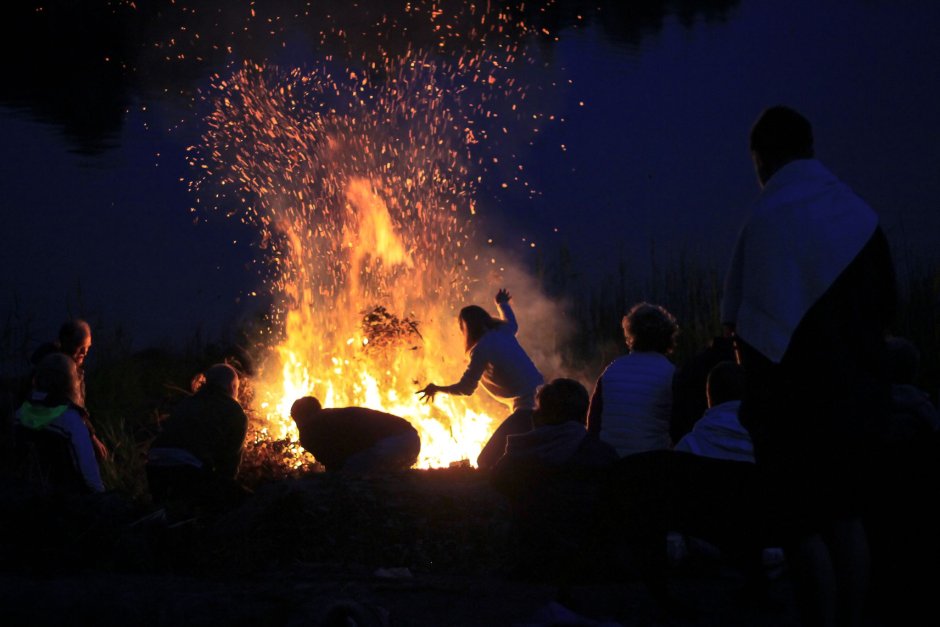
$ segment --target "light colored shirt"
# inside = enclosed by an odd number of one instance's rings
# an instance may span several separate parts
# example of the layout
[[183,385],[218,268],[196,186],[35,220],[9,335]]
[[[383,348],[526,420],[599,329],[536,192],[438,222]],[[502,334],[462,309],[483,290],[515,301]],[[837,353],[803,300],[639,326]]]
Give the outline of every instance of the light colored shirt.
[[500,303],[498,307],[505,324],[484,333],[470,352],[470,361],[460,380],[456,383],[442,388],[448,394],[472,395],[479,383],[495,399],[511,407],[513,411],[534,408],[535,390],[544,383],[544,378],[515,337],[519,328],[509,303]]

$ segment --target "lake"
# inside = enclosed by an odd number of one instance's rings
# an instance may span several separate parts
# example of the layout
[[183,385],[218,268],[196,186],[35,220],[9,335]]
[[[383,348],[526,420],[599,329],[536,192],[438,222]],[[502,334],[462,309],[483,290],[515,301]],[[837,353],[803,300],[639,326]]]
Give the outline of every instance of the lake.
[[[901,265],[936,261],[940,189],[940,40],[935,33],[940,5],[929,1],[836,0],[667,2],[563,2],[527,7],[516,14],[535,34],[505,35],[526,62],[504,72],[540,113],[536,118],[490,124],[492,133],[473,193],[475,239],[525,266],[557,259],[561,248],[569,252],[580,283],[590,286],[623,267],[640,281],[648,276],[651,260],[667,265],[681,254],[708,268],[722,269],[738,229],[758,191],[747,148],[747,130],[763,107],[784,102],[802,111],[814,124],[818,156],[879,212]],[[206,101],[213,75],[225,76],[247,59],[288,68],[335,61],[337,48],[327,35],[342,29],[347,46],[374,45],[375,36],[355,35],[381,20],[389,2],[319,3],[317,11],[292,2],[255,3],[88,3],[52,2],[11,8],[3,26],[6,58],[17,60],[0,90],[0,194],[4,217],[0,311],[30,344],[49,338],[68,315],[81,315],[139,348],[156,343],[181,344],[199,332],[210,339],[262,310],[259,230],[197,205],[189,184],[200,176],[187,159],[205,131]],[[441,32],[449,33],[446,46],[484,50],[492,44],[459,32],[480,18],[463,3],[443,3],[464,18],[412,15],[383,30],[380,43],[390,56],[436,47]]]

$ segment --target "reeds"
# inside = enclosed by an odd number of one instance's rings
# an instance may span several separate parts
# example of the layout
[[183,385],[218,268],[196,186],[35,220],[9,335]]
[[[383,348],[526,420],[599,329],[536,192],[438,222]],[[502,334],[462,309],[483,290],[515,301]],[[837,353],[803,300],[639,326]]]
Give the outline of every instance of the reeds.
[[[101,465],[107,486],[138,499],[149,498],[144,469],[145,452],[162,419],[178,399],[190,392],[193,377],[211,364],[238,355],[250,361],[250,350],[230,348],[253,345],[244,334],[232,335],[240,341],[208,341],[198,333],[181,348],[161,347],[132,350],[129,336],[120,329],[111,332],[94,326],[95,342],[86,377],[88,408],[99,435],[111,449],[112,457]],[[614,273],[592,285],[582,280],[569,255],[562,250],[553,262],[534,269],[545,294],[564,297],[575,332],[558,351],[562,363],[568,369],[597,376],[608,362],[626,351],[620,321],[630,305],[643,300],[663,305],[675,315],[681,327],[673,360],[678,366],[703,348],[720,332],[719,313],[721,273],[682,256],[667,266],[651,264],[645,279],[638,279],[622,261]],[[891,333],[909,338],[923,354],[917,385],[931,394],[935,403],[940,378],[940,329],[937,296],[940,291],[940,273],[926,262],[908,264],[899,272],[900,286],[899,316]],[[36,337],[33,319],[18,309],[7,314],[0,327],[0,365],[3,377],[2,412],[9,426],[24,379],[29,373],[29,355],[38,343],[50,339]],[[302,474],[317,468],[310,458],[292,453],[291,464],[277,458],[291,449],[287,443],[255,440],[250,435],[245,460],[245,476],[252,483]],[[8,446],[8,429],[3,429],[0,445]],[[241,369],[250,373],[251,364],[238,363]]]

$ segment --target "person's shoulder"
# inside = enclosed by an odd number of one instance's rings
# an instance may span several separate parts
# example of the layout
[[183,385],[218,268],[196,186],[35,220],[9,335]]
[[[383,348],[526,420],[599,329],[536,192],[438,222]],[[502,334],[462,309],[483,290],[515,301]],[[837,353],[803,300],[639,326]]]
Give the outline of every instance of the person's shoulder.
[[628,359],[632,353],[628,353],[615,358],[607,364],[602,372],[602,377],[609,372],[621,367],[629,361]]

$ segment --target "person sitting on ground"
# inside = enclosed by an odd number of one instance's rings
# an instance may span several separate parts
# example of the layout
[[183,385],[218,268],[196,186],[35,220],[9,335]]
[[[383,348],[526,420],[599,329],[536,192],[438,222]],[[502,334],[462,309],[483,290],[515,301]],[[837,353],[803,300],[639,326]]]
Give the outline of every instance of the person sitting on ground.
[[[70,319],[63,323],[58,331],[58,340],[43,343],[31,354],[30,359],[34,373],[39,363],[47,356],[54,353],[60,353],[67,356],[75,362],[78,380],[79,381],[74,402],[83,409],[82,416],[91,435],[92,441],[96,455],[99,461],[107,460],[110,456],[109,449],[98,436],[87,409],[85,371],[85,361],[92,344],[92,337],[90,325],[84,320],[80,319]],[[26,399],[31,388],[27,386],[24,390],[27,394]],[[31,382],[32,376],[26,378]]]
[[31,397],[16,411],[14,419],[15,445],[19,455],[27,455],[31,447],[39,457],[38,462],[44,467],[43,471],[53,474],[51,489],[55,492],[100,493],[105,491],[91,437],[84,415],[84,409],[75,401],[79,396],[79,378],[75,361],[61,353],[52,353],[44,357],[37,365]]
[[672,416],[670,426],[670,435],[673,442],[677,443],[692,430],[693,426],[703,415],[708,408],[707,393],[707,378],[712,368],[722,361],[737,361],[732,336],[717,335],[711,338],[707,346],[681,364],[677,364],[677,368],[673,381],[673,397]]
[[662,306],[642,302],[633,306],[624,317],[622,324],[629,354],[616,359],[608,365],[596,383],[588,415],[588,430],[613,446],[621,457],[646,451],[670,449],[673,443],[670,438],[670,423],[672,407],[672,384],[675,367],[667,356],[674,350],[678,327],[675,317]]
[[870,478],[870,501],[864,516],[865,529],[868,534],[872,558],[872,597],[889,607],[904,606],[914,617],[920,615],[912,610],[931,598],[930,585],[923,581],[920,565],[924,559],[933,559],[940,556],[940,542],[936,533],[940,522],[933,496],[937,478],[940,474],[940,433],[938,413],[927,393],[916,385],[920,364],[920,352],[914,343],[904,337],[888,336],[887,341],[886,365],[891,386],[891,406],[883,425],[877,432],[874,454],[870,456],[868,471]]
[[510,304],[511,296],[507,290],[501,288],[494,298],[501,319],[494,318],[481,306],[471,305],[462,308],[458,317],[460,328],[464,336],[465,348],[470,360],[465,372],[457,383],[441,386],[431,383],[418,392],[425,401],[431,402],[438,393],[470,396],[480,383],[493,398],[511,407],[511,413],[499,426],[484,446],[477,458],[477,466],[481,469],[490,469],[504,453],[507,435],[526,432],[532,429],[532,414],[536,389],[544,383],[544,378],[515,337],[519,327]]
[[510,561],[515,574],[568,577],[578,570],[598,567],[597,555],[586,556],[585,550],[588,544],[598,539],[600,497],[607,470],[619,458],[613,448],[588,434],[584,425],[590,396],[581,383],[569,378],[558,378],[538,388],[533,416],[534,427],[530,432],[508,435],[505,453],[493,467],[491,480],[494,486],[510,500],[513,523],[511,542],[513,553]]
[[239,384],[239,373],[229,364],[219,363],[208,368],[204,373],[204,382],[195,393],[182,399],[163,422],[148,451],[146,469],[151,492],[155,502],[181,501],[209,499],[220,504],[235,500],[244,495],[244,490],[236,481],[247,433],[248,419],[237,399]]
[[940,416],[928,393],[916,385],[920,367],[920,350],[909,340],[899,336],[892,336],[887,339],[887,367],[891,385],[891,412],[885,437],[892,441],[908,441],[918,437],[928,437],[940,431]]
[[749,434],[739,422],[738,413],[744,392],[744,375],[742,367],[732,361],[722,361],[711,370],[707,379],[707,397],[708,409],[694,425],[692,430],[680,439],[674,450],[688,452],[702,456],[735,461],[754,463],[753,447]]
[[361,407],[323,408],[319,400],[311,395],[295,400],[291,408],[291,417],[297,426],[301,445],[328,471],[340,471],[353,474],[365,474],[407,470],[417,462],[421,445],[419,436],[415,428],[404,418],[380,411]]
[[[768,573],[780,568],[783,562],[782,551],[779,547],[767,547],[760,550],[752,543],[739,541],[746,538],[749,542],[760,524],[761,511],[756,507],[758,499],[753,495],[755,476],[753,445],[748,432],[740,423],[738,414],[745,391],[744,369],[734,361],[721,361],[711,369],[707,378],[706,393],[708,408],[694,426],[675,446],[675,451],[694,455],[697,459],[681,456],[676,457],[675,464],[679,497],[682,502],[678,506],[683,524],[706,534],[709,539],[716,537],[732,554],[732,558],[746,569],[752,584],[765,584],[761,564],[765,564]],[[678,542],[678,552],[714,554],[718,549],[708,540],[675,533],[671,539]],[[713,460],[732,463],[710,463]],[[702,458],[708,458],[709,463],[703,463]]]

